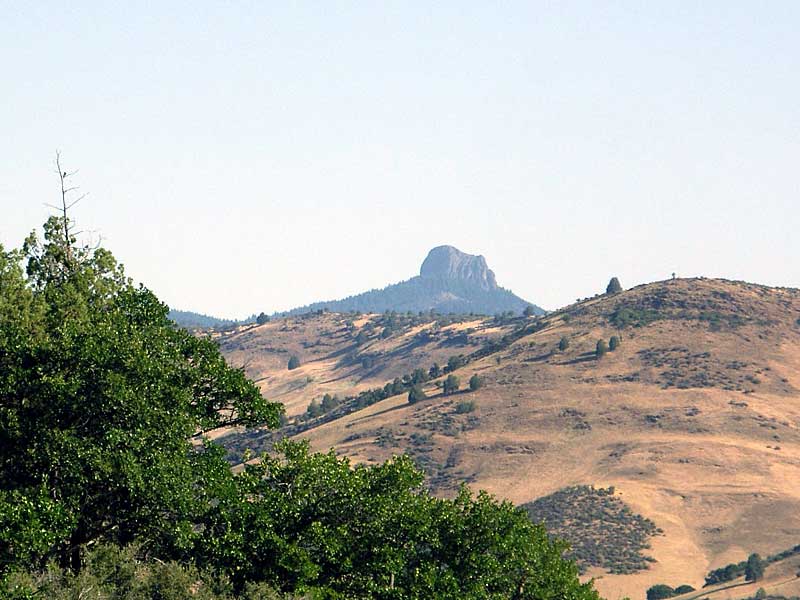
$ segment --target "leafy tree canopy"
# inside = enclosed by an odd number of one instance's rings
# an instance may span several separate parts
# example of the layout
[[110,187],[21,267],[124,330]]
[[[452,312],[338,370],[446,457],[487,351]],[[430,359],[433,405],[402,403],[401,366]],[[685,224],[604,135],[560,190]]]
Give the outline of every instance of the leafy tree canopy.
[[213,342],[187,334],[167,319],[168,308],[144,287],[133,287],[109,251],[76,246],[74,239],[67,239],[61,219],[52,218],[45,224],[43,241],[32,233],[19,252],[0,251],[0,521],[0,565],[25,564],[54,557],[74,568],[80,567],[80,547],[103,539],[124,544],[141,535],[160,547],[184,547],[190,540],[198,487],[205,480],[202,452],[192,451],[191,437],[227,425],[278,424],[279,405],[267,402],[241,371],[228,367]]

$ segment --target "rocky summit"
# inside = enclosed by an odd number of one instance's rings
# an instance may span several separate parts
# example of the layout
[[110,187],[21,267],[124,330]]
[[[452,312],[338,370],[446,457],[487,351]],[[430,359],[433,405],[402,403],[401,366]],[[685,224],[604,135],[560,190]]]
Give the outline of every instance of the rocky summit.
[[437,247],[431,250],[421,266],[420,277],[430,279],[456,280],[474,283],[484,290],[498,289],[494,272],[488,268],[485,258],[481,255],[476,256],[464,253],[454,247],[445,245]]
[[433,248],[422,263],[419,276],[376,290],[369,291],[343,299],[315,303],[290,311],[286,314],[298,314],[318,310],[328,310],[336,312],[346,312],[381,313],[386,311],[409,312],[430,311],[465,314],[470,313],[491,315],[508,312],[519,313],[531,305],[536,314],[544,314],[542,309],[517,296],[510,291],[498,286],[494,272],[489,267],[484,256],[467,254],[452,246],[444,245]]

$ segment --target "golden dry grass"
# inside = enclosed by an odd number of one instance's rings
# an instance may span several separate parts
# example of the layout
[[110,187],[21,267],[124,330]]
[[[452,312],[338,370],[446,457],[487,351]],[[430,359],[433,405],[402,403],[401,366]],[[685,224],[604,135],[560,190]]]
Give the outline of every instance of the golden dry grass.
[[[520,504],[573,484],[613,485],[632,510],[653,520],[665,533],[652,539],[651,555],[658,561],[648,570],[625,576],[590,571],[606,598],[643,598],[645,589],[656,583],[701,587],[707,571],[743,559],[753,550],[764,555],[800,544],[800,326],[800,294],[795,291],[718,280],[696,279],[661,282],[580,303],[544,319],[544,328],[457,371],[464,385],[472,373],[480,373],[486,384],[479,392],[453,397],[434,396],[412,407],[399,395],[301,434],[319,451],[333,447],[357,461],[375,462],[405,450],[426,460],[439,475],[437,493],[450,494],[461,480]],[[519,328],[521,321],[498,326],[490,318],[438,328],[431,339],[419,344],[419,334],[431,325],[417,326],[354,348],[352,335],[378,316],[360,317],[348,332],[346,316],[329,314],[314,317],[282,319],[226,336],[221,345],[231,363],[244,365],[269,398],[284,401],[289,415],[302,414],[310,400],[327,392],[345,395],[381,385],[418,367],[445,363],[450,355],[470,352]],[[667,317],[641,327],[614,328],[608,317],[621,305],[654,310]],[[597,340],[620,334],[621,348],[597,361],[592,355]],[[376,367],[366,371],[359,362],[342,360],[355,353],[375,355]],[[476,403],[475,413],[455,415],[454,403],[466,398]],[[431,450],[423,452],[412,441],[413,435],[431,435]],[[393,431],[396,445],[375,444],[380,429]],[[285,361],[296,352],[304,362],[298,370],[287,371]],[[555,350],[562,335],[570,339],[570,348],[562,354]],[[744,587],[735,589],[737,599],[751,593]],[[468,340],[459,346],[457,335]]]

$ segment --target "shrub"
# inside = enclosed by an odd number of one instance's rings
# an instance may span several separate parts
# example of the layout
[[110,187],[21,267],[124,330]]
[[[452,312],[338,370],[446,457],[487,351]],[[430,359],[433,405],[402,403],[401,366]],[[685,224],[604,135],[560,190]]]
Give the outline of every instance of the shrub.
[[293,370],[299,367],[301,363],[299,357],[295,355],[292,355],[289,360],[287,365],[288,369],[289,370]]
[[464,414],[473,412],[475,409],[475,405],[474,401],[462,401],[457,404],[455,411],[458,414]]
[[664,584],[656,584],[648,589],[646,593],[647,600],[663,600],[671,597],[675,594],[675,590],[669,586]]
[[449,395],[454,393],[458,390],[460,386],[460,382],[458,377],[450,373],[444,382],[443,391],[445,395]]
[[483,379],[479,376],[477,374],[473,374],[469,381],[469,385],[470,391],[476,391],[483,386]]
[[603,357],[608,351],[608,347],[605,340],[598,340],[596,347],[595,354],[598,359]]
[[408,395],[408,404],[414,404],[427,398],[421,386],[416,385],[411,388]]
[[567,350],[569,347],[569,339],[565,336],[563,336],[560,340],[558,347],[559,351],[563,352]]
[[696,590],[692,586],[687,584],[684,584],[679,586],[674,589],[674,595],[680,595],[695,591]]
[[534,315],[535,314],[535,310],[533,306],[531,305],[527,305],[523,311],[523,315],[526,317],[530,317]]
[[466,362],[463,356],[459,355],[457,356],[451,356],[448,360],[446,368],[446,372],[451,372],[465,365]]
[[256,322],[258,325],[262,325],[270,321],[270,317],[263,312],[262,312],[256,317]]
[[612,336],[609,341],[609,351],[615,351],[618,347],[620,345],[620,341],[618,336]]
[[767,593],[763,587],[760,587],[756,592],[755,596],[756,600],[763,600],[767,597]]

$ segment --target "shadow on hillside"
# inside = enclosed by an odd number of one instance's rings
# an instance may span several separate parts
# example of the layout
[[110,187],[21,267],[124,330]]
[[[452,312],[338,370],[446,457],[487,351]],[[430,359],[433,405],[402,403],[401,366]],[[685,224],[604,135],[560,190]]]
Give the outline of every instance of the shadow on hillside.
[[581,354],[577,357],[571,360],[562,362],[557,364],[563,366],[589,362],[596,360],[596,355],[594,351],[589,351]]
[[542,362],[548,359],[553,356],[554,352],[548,352],[537,356],[528,358],[523,360],[523,362],[530,363]]

